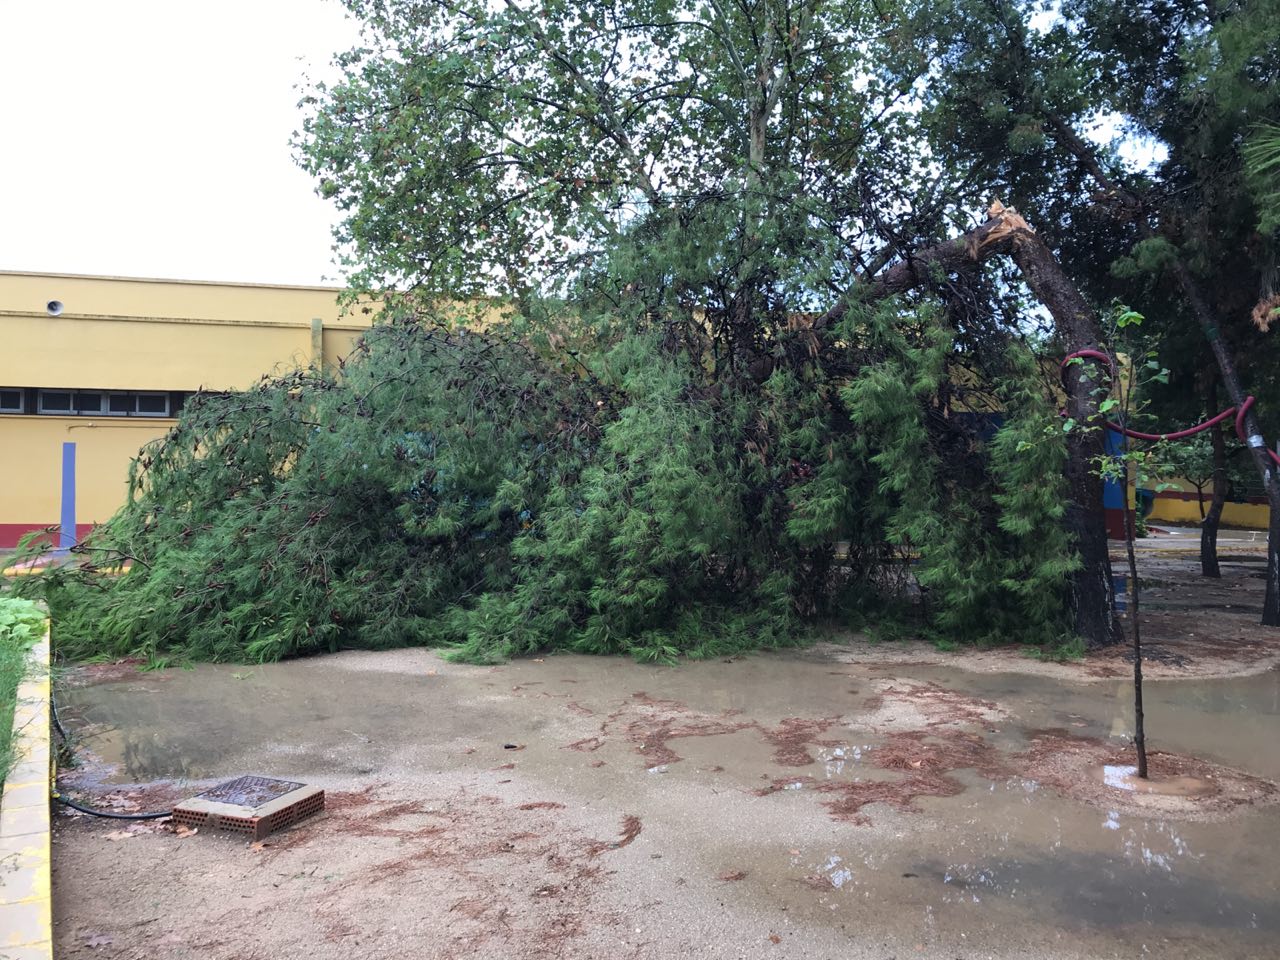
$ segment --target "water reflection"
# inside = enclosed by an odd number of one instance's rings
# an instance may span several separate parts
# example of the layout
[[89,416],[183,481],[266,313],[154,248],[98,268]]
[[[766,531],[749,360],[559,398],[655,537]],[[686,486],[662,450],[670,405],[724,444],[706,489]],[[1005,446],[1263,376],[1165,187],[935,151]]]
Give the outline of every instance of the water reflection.
[[872,749],[872,744],[840,744],[833,746],[818,746],[815,751],[818,761],[823,764],[825,777],[830,780],[842,777],[847,767],[861,763],[866,753]]

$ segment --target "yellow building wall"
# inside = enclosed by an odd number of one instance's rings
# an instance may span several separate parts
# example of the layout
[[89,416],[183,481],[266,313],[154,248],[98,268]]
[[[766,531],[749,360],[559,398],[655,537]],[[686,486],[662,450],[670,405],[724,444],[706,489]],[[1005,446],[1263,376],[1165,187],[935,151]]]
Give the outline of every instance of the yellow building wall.
[[[1194,493],[1189,499],[1173,496],[1157,494],[1152,511],[1148,518],[1149,522],[1162,522],[1177,526],[1198,526],[1201,521],[1200,507]],[[1225,526],[1253,529],[1266,529],[1269,521],[1269,507],[1264,503],[1235,502],[1228,500],[1224,505],[1220,523]],[[1205,498],[1204,508],[1207,513],[1209,506],[1209,496]]]
[[6,272],[0,271],[0,310],[45,316],[47,302],[55,300],[62,302],[66,316],[176,318],[187,320],[222,321],[237,323],[283,322],[307,326],[310,317],[321,317],[326,323],[345,322],[368,326],[367,316],[361,323],[359,310],[344,319],[336,301],[341,288],[249,284]]
[[133,418],[102,418],[17,415],[0,418],[0,438],[3,442],[3,461],[12,468],[5,470],[3,493],[0,497],[0,523],[23,523],[56,524],[60,518],[62,445],[69,440],[76,443],[76,491],[78,524],[95,524],[112,516],[126,497],[128,464],[144,444],[165,434],[173,424],[171,419]]
[[5,317],[2,326],[5,349],[0,359],[0,385],[26,384],[50,387],[134,390],[242,389],[278,366],[310,362],[310,326],[223,324],[182,321],[146,321],[87,319],[65,317]]
[[358,330],[344,329],[333,329],[325,328],[322,334],[322,350],[324,369],[329,370],[336,369],[338,360],[344,358],[350,354],[362,332]]
[[[278,368],[314,362],[313,321],[320,321],[323,337],[334,345],[324,360],[333,364],[370,324],[370,316],[357,309],[345,316],[338,304],[338,288],[282,287],[50,275],[0,273],[0,385],[137,390],[241,389]],[[52,300],[61,303],[62,314],[52,317],[46,308]]]
[[[348,314],[338,305],[339,289],[0,272],[0,387],[176,391],[243,389],[276,370],[320,360],[331,370],[371,324],[373,313],[357,306]],[[35,415],[0,414],[0,547],[14,541],[17,529],[58,524],[60,515],[62,443],[77,443],[77,524],[82,526],[107,520],[125,499],[129,463],[144,443],[164,435],[174,421],[166,418]],[[56,317],[47,308],[52,300],[62,307]]]

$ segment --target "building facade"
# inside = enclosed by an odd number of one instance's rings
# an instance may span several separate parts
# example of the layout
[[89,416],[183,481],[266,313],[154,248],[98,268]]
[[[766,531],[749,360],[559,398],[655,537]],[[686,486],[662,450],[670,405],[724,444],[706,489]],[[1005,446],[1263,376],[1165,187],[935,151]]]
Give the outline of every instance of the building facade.
[[[76,536],[115,513],[126,495],[128,465],[144,444],[167,433],[187,397],[194,391],[243,389],[271,372],[301,364],[330,366],[348,353],[372,317],[358,308],[345,315],[338,304],[339,288],[279,286],[0,272],[0,549],[11,548],[29,531],[74,523]],[[74,502],[73,522],[65,510]]]

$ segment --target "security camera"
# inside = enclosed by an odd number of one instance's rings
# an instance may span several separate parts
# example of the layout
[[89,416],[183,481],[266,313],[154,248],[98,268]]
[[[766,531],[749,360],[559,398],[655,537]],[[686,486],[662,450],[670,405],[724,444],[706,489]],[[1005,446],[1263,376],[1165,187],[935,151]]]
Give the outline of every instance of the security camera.
[[58,300],[52,300],[47,303],[46,308],[48,314],[55,317],[60,316],[64,310],[64,304]]

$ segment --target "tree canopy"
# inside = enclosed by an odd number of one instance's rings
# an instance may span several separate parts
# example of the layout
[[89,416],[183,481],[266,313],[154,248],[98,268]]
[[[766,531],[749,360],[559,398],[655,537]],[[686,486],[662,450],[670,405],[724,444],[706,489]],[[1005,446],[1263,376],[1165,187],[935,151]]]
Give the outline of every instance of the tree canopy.
[[[361,46],[338,56],[341,79],[306,90],[296,157],[343,213],[336,239],[353,292],[379,294],[387,312],[341,372],[299,371],[242,394],[197,397],[173,435],[139,460],[128,506],[84,546],[94,563],[46,578],[53,597],[78,601],[62,628],[65,643],[168,655],[272,657],[347,644],[446,643],[479,660],[554,647],[662,658],[794,640],[822,622],[891,621],[913,606],[913,626],[944,640],[1062,642],[1074,631],[1092,643],[1117,639],[1099,490],[1101,373],[1088,365],[1057,366],[1067,352],[1107,347],[1100,318],[1118,301],[1141,308],[1172,385],[1145,400],[1163,416],[1197,419],[1215,377],[1235,402],[1245,382],[1260,396],[1277,372],[1249,310],[1275,292],[1274,130],[1257,122],[1276,106],[1275,0],[1074,2],[1047,6],[1016,0],[487,0],[347,0],[365,30]],[[454,322],[456,305],[480,296],[503,304],[506,319],[469,332]],[[124,557],[135,562],[117,581],[101,570]]]

